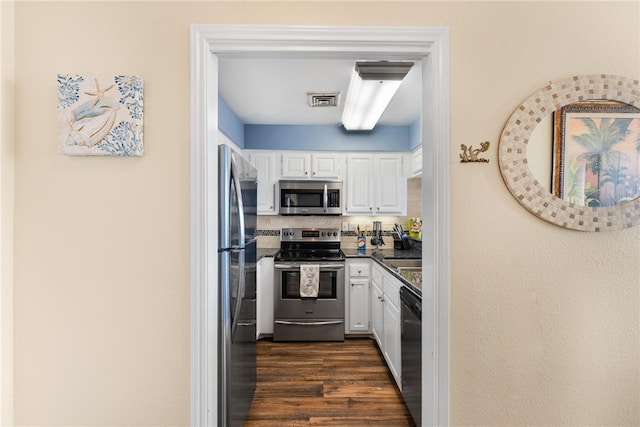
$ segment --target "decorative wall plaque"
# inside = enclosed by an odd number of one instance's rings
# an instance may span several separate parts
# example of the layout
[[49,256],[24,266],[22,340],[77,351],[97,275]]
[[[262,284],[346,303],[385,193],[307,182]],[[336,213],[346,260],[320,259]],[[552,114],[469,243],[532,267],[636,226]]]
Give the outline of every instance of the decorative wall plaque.
[[135,156],[143,156],[143,82],[140,77],[121,75],[106,77],[58,74],[57,78],[58,90],[59,139],[61,153],[72,155]]

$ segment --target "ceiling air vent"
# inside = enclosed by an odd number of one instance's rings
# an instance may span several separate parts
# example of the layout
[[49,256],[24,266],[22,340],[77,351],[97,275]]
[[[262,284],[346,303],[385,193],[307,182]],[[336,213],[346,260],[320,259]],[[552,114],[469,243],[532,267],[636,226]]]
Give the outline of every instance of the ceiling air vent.
[[337,107],[339,103],[340,92],[334,92],[330,93],[308,93],[308,105],[313,108],[318,107]]

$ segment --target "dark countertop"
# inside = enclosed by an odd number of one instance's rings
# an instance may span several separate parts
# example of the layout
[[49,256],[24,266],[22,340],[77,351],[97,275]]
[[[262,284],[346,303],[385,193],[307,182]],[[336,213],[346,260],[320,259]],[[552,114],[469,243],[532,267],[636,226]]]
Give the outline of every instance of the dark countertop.
[[259,260],[265,257],[273,257],[279,250],[279,248],[257,248],[256,253],[257,260]]
[[374,260],[401,281],[405,285],[411,288],[420,298],[422,294],[422,273],[408,272],[399,273],[388,263],[394,259],[421,259],[422,255],[421,251],[410,250],[378,249],[373,249],[362,251],[355,249],[343,249],[346,258],[370,258]]

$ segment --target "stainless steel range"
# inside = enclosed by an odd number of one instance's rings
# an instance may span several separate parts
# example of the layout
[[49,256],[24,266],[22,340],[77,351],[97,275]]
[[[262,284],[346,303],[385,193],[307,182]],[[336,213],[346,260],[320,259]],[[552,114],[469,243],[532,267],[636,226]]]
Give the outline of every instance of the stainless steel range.
[[[340,247],[340,229],[302,228],[282,228],[280,250],[275,257],[274,304],[274,341],[344,341],[344,320],[345,300],[344,277],[345,257]],[[309,272],[316,276],[315,290],[310,297],[303,287]]]

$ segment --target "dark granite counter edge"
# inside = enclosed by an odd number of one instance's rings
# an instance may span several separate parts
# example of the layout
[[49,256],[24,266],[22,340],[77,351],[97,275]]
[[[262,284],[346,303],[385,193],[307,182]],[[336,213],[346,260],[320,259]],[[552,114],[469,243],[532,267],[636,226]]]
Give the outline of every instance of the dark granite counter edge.
[[278,248],[257,248],[256,253],[257,262],[258,261],[265,257],[274,257],[276,253],[281,249]]

